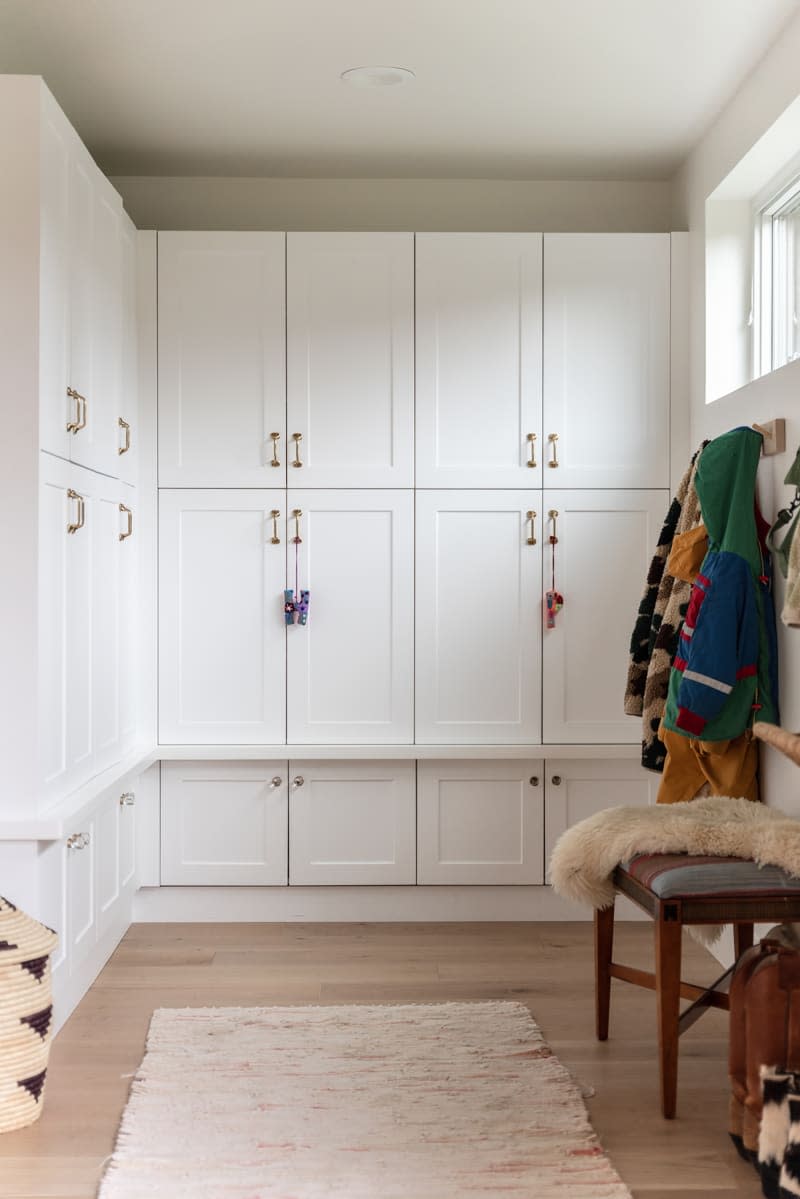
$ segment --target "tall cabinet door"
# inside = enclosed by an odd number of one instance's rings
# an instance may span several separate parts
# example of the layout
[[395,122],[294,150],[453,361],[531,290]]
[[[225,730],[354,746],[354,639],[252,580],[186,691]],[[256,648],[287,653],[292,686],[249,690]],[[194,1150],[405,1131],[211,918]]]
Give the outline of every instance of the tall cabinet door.
[[39,528],[40,555],[39,626],[40,764],[44,794],[66,793],[93,773],[93,701],[92,656],[94,591],[93,584],[94,529],[99,477],[45,453],[41,454]]
[[540,675],[541,655],[541,519],[540,492],[496,491],[422,491],[417,493],[416,616],[416,741],[422,743],[539,743],[541,739]]
[[68,459],[70,451],[70,435],[66,427],[72,413],[67,394],[69,363],[69,237],[70,151],[75,136],[64,115],[50,95],[43,90],[41,138],[40,283],[39,319],[40,371],[40,448]]
[[[288,491],[288,587],[311,590],[307,625],[294,624],[287,629],[287,689],[288,739],[291,744],[410,743],[413,739],[413,496],[409,491]],[[292,543],[299,530],[300,543]]]
[[168,487],[276,487],[285,483],[285,234],[269,232],[171,232],[158,234],[158,299],[159,483]]
[[68,386],[80,395],[72,400],[73,423],[70,455],[73,462],[115,476],[118,470],[117,437],[120,380],[122,251],[121,234],[122,205],[119,197],[83,149],[77,145],[71,162],[70,211],[70,358]]
[[168,743],[282,743],[285,739],[285,629],[283,621],[285,550],[280,519],[286,492],[254,490],[160,491],[159,643],[160,647],[160,741]]
[[287,239],[287,385],[288,455],[290,484],[315,487],[410,487],[413,482],[413,234],[404,233],[289,233]]
[[668,234],[546,234],[544,238],[544,324],[543,347],[544,399],[545,486],[600,488],[669,487],[670,311],[670,239]]
[[117,438],[118,476],[130,485],[137,483],[137,474],[140,434],[138,423],[138,352],[136,314],[137,288],[136,270],[137,250],[137,230],[124,212],[121,217],[121,318],[120,383],[117,419]]
[[418,487],[541,487],[541,339],[542,239],[541,234],[431,233],[416,235],[416,481]]
[[[544,491],[545,542],[552,533],[559,538],[555,550],[555,587],[564,596],[564,606],[556,618],[556,626],[543,632],[543,727],[545,743],[637,743],[640,739],[640,725],[623,714],[630,636],[648,569],[669,503],[669,491],[572,491]],[[544,575],[549,587],[551,563],[548,544]]]

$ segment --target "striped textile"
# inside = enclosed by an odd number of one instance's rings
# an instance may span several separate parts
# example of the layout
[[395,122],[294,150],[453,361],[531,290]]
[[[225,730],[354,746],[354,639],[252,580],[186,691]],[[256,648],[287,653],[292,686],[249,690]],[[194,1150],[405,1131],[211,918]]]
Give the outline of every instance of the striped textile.
[[776,866],[759,866],[756,862],[736,857],[692,856],[685,854],[641,854],[621,866],[623,870],[662,899],[684,896],[713,895],[723,897],[733,897],[757,894],[770,895],[787,893],[800,894],[800,878],[795,878]]

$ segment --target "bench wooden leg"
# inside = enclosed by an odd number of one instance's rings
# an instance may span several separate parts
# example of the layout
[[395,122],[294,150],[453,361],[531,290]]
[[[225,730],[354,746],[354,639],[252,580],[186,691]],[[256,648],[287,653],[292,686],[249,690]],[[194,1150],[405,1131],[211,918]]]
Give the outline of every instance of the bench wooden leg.
[[678,1054],[681,966],[681,944],[682,924],[680,919],[664,919],[670,910],[670,905],[664,904],[656,919],[655,928],[656,986],[662,1115],[668,1119],[674,1118],[676,1111]]
[[612,963],[615,910],[614,903],[605,909],[595,910],[594,917],[595,947],[595,977],[596,1035],[598,1040],[605,1041],[608,1037],[610,1005],[611,977],[610,968]]
[[754,926],[752,923],[734,924],[734,936],[735,956],[736,960],[747,950],[754,944]]

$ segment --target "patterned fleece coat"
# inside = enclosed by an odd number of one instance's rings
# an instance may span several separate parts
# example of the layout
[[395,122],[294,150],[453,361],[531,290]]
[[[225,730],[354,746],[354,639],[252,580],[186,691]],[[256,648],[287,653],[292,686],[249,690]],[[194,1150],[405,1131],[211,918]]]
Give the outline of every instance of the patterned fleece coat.
[[[666,757],[666,749],[657,734],[666,705],[672,663],[677,651],[680,628],[687,610],[693,580],[684,568],[678,577],[667,566],[672,563],[672,551],[697,535],[702,519],[695,481],[698,462],[707,440],[695,453],[681,481],[666,517],[649,571],[631,640],[628,675],[624,705],[625,713],[643,718],[642,766],[661,773]],[[673,555],[678,563],[681,557]]]

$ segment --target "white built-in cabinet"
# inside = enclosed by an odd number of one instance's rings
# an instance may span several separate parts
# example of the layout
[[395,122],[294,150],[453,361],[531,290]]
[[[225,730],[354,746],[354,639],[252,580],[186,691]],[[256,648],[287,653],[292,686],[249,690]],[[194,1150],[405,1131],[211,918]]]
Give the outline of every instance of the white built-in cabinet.
[[541,742],[542,514],[537,492],[452,490],[416,492],[416,741],[421,743],[500,744]]
[[39,518],[40,556],[39,630],[40,752],[43,790],[47,796],[64,793],[122,758],[135,739],[137,650],[135,490],[124,483],[43,453],[41,457]]
[[286,640],[283,612],[286,560],[286,520],[285,493],[277,490],[161,489],[159,499],[160,608],[159,615],[160,740],[164,742],[203,743],[284,742],[286,726],[285,701]]
[[542,484],[542,234],[420,233],[416,237],[416,485],[423,488],[540,488]]
[[[413,497],[411,491],[358,491],[162,490],[160,494],[160,735],[162,742],[195,744],[284,743],[293,743],[394,743],[413,740]],[[284,623],[284,589],[311,590],[311,617],[306,625]]]
[[[135,377],[130,342],[135,335],[131,302],[135,281],[131,242],[135,232],[117,193],[101,173],[50,94],[42,88],[40,126],[40,448],[112,477],[121,474],[118,459],[134,436]],[[119,418],[128,424],[127,437]]]
[[546,234],[544,240],[543,305],[543,401],[545,486],[592,488],[657,488],[669,486],[670,408],[670,236],[663,234]]
[[423,761],[418,766],[417,818],[418,822],[418,857],[417,876],[419,884],[542,884],[544,880],[544,762],[539,759],[522,760],[452,761]]
[[396,761],[390,760],[313,760],[164,762],[161,769],[161,881],[162,885],[321,886],[386,885],[543,885],[547,860],[557,839],[569,825],[609,806],[653,804],[659,779],[630,760],[518,759]]
[[416,806],[414,761],[366,761],[307,762],[289,761],[289,882],[293,885],[365,885],[414,884],[416,880]]
[[626,684],[631,617],[636,612],[648,566],[669,504],[668,490],[577,490],[543,492],[545,563],[545,586],[549,586],[552,557],[549,535],[555,534],[556,587],[564,596],[564,607],[557,615],[555,628],[543,630],[543,739],[545,743],[625,743],[639,740],[640,727],[622,712]]
[[545,862],[549,861],[558,838],[572,825],[605,809],[620,806],[647,806],[655,803],[661,776],[640,766],[637,762],[621,760],[548,759],[545,765]]
[[264,762],[167,762],[162,765],[161,809],[162,829],[161,882],[165,885],[321,885],[414,884],[416,876],[416,803],[414,762],[372,761],[292,761]]
[[413,486],[414,362],[414,238],[412,233],[288,233],[286,251],[287,377],[287,459],[290,485],[306,487],[409,487]]
[[161,881],[166,885],[285,885],[288,880],[287,849],[288,811],[288,788],[286,763],[207,762],[164,763],[161,772]]
[[285,235],[281,233],[166,232],[158,234],[158,294],[159,482],[162,487],[270,487],[286,485],[285,294]]
[[287,627],[287,729],[289,744],[325,743],[378,744],[407,743],[413,740],[414,509],[412,491],[370,490],[293,491],[287,492],[287,587],[311,590],[309,623]]

